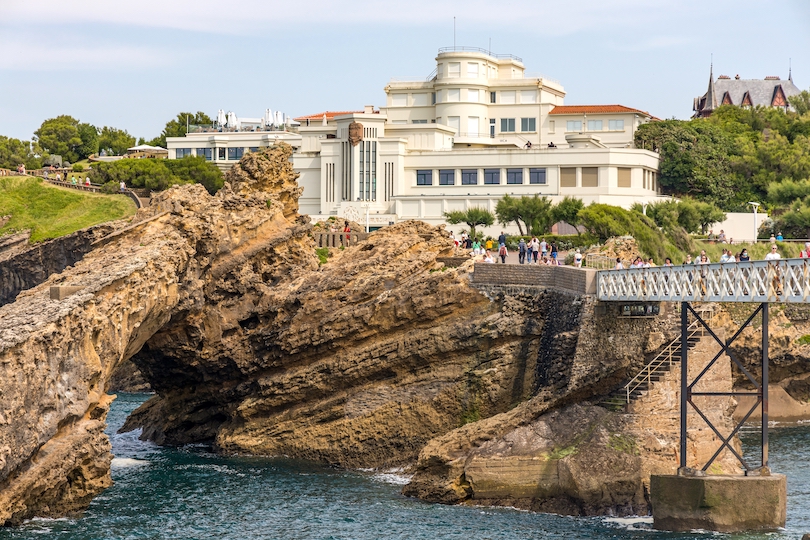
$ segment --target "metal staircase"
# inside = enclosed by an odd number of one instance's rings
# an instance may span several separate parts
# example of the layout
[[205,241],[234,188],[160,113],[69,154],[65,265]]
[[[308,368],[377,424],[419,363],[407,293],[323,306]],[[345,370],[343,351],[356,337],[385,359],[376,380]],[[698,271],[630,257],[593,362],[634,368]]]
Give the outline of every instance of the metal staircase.
[[[598,404],[610,410],[617,411],[624,409],[631,403],[648,392],[655,382],[660,380],[676,366],[680,365],[681,351],[681,337],[680,336],[668,344],[626,384],[612,393]],[[701,338],[708,334],[703,326],[695,319],[687,328],[687,347],[689,351],[699,342]]]

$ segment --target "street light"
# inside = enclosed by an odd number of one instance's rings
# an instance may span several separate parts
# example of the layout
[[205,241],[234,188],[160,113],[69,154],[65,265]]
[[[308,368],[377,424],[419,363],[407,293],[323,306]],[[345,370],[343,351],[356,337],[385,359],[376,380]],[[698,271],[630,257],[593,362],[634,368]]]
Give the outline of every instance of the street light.
[[760,203],[756,202],[748,202],[748,204],[752,206],[754,215],[754,230],[753,243],[757,243],[757,234],[758,230],[757,221],[757,214]]

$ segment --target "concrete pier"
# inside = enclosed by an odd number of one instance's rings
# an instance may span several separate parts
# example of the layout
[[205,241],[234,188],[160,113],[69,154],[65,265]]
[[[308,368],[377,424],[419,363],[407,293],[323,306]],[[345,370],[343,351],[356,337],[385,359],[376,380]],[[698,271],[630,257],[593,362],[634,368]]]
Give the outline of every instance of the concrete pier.
[[685,531],[700,529],[722,532],[773,530],[784,527],[786,518],[786,476],[777,474],[758,476],[697,476],[655,475],[651,477],[650,495],[655,529],[673,531]]

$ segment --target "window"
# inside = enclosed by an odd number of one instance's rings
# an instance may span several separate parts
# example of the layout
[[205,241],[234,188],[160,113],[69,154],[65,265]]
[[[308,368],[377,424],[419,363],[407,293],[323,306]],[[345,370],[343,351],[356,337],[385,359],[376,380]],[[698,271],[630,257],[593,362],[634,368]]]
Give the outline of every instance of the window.
[[548,132],[552,134],[555,133],[555,121],[551,120],[553,121],[549,121],[549,128]]
[[412,123],[415,124],[427,124],[427,120],[426,119],[422,119],[418,120],[414,119],[416,120],[412,120]]
[[520,92],[520,99],[521,103],[526,104],[531,104],[537,102],[537,92],[534,90],[524,90]]
[[218,159],[221,160],[225,160],[226,156],[226,148],[222,147],[224,148],[218,148],[218,153],[217,151]]
[[407,107],[407,94],[391,94],[391,107]]
[[417,170],[417,186],[432,186],[432,170]]
[[576,168],[560,168],[560,187],[576,187]]
[[176,158],[180,159],[181,158],[192,155],[192,149],[190,148],[176,148],[175,151]]
[[479,90],[475,89],[468,89],[467,92],[467,97],[468,101],[476,103],[480,101],[479,92]]
[[447,125],[452,128],[456,130],[456,134],[458,134],[460,130],[460,117],[456,116],[450,116],[452,117],[448,117],[448,120]]
[[432,92],[431,95],[432,104],[435,105],[436,103],[436,92]]
[[468,117],[467,124],[467,131],[469,137],[475,137],[479,136],[479,117]]
[[460,77],[461,66],[460,62],[450,62],[448,65],[448,77],[452,78],[456,78]]
[[490,137],[495,137],[496,121],[495,119],[491,119],[489,120],[490,126]]
[[479,65],[478,63],[474,63],[468,62],[467,65],[467,77],[470,78],[478,78],[479,74]]
[[531,168],[529,171],[529,184],[546,185],[546,168]]
[[500,169],[484,169],[484,184],[500,184]]
[[582,173],[581,183],[582,187],[598,187],[598,168],[594,167],[582,167]]
[[614,131],[623,131],[624,129],[624,120],[609,120],[608,122],[608,126],[609,130]]
[[460,89],[448,89],[447,92],[447,102],[459,102],[460,100]]
[[475,169],[470,169],[466,170],[461,170],[461,181],[462,185],[478,185],[478,179],[477,175],[478,171]]
[[454,185],[455,175],[455,170],[439,170],[439,185]]
[[618,187],[625,188],[631,188],[631,168],[623,168],[619,167],[618,170]]
[[238,160],[242,158],[244,152],[244,148],[227,148],[227,160]]
[[213,158],[213,149],[211,148],[197,148],[196,151],[196,155],[199,156],[204,157],[206,161],[211,161]]
[[500,131],[503,133],[510,132],[515,132],[515,118],[502,118],[501,121],[501,127]]
[[567,121],[566,124],[566,131],[574,131],[578,132],[582,130],[582,121]]
[[536,132],[536,118],[521,118],[521,132]]
[[501,98],[500,103],[505,104],[516,104],[516,91],[501,91]]
[[601,120],[588,120],[587,123],[587,127],[588,131],[601,131],[603,128],[603,121]]
[[496,103],[496,92],[490,92],[490,103]]
[[413,101],[413,106],[428,106],[429,94],[425,93],[418,93],[412,95]]
[[506,180],[507,184],[523,184],[523,169],[518,168],[516,169],[507,169]]

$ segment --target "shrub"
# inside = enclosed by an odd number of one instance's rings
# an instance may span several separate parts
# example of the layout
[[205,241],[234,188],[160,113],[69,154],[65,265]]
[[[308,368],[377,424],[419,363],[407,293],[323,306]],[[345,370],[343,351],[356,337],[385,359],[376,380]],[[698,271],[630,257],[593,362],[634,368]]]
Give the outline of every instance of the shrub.
[[76,163],[77,164],[73,164],[72,169],[75,172],[82,172],[84,171],[84,167],[82,164]]

